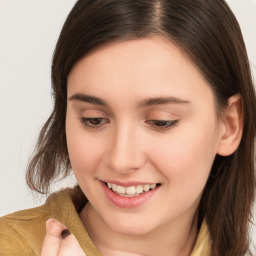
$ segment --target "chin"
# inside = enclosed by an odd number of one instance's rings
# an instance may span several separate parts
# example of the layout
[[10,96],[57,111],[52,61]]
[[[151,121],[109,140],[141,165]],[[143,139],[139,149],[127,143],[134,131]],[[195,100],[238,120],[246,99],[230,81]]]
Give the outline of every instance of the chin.
[[108,222],[107,223],[110,228],[111,229],[115,232],[116,232],[122,235],[138,236],[147,234],[154,230],[152,220],[148,222],[143,219],[137,217],[137,219],[132,219],[128,217],[123,217],[121,218],[113,218]]

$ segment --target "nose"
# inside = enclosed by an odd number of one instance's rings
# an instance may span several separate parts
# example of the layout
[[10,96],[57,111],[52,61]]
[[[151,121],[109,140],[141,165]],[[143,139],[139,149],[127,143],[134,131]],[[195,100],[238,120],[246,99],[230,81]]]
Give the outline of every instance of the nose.
[[109,156],[109,165],[112,170],[121,174],[126,174],[142,168],[146,161],[146,155],[143,149],[143,139],[139,131],[129,125],[122,125],[122,127],[117,128],[112,137],[111,142]]

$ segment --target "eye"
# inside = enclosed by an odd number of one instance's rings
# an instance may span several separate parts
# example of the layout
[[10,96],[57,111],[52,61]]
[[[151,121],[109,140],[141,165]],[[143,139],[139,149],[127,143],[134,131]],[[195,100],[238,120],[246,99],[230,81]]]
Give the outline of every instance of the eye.
[[173,127],[177,125],[179,121],[180,120],[149,120],[145,122],[150,125],[154,128],[154,129],[162,131],[164,131],[168,130]]
[[98,129],[102,127],[109,122],[106,118],[96,117],[92,117],[88,118],[84,117],[80,117],[82,118],[79,118],[82,124],[86,127],[93,129]]

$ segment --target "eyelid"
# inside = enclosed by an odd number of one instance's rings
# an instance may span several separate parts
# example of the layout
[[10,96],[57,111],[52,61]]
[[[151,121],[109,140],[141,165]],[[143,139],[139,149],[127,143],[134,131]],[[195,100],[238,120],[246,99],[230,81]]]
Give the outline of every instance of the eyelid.
[[[77,117],[81,120],[80,121],[84,127],[93,131],[96,131],[104,128],[110,121],[109,119],[101,116],[98,116],[94,115],[96,116],[92,116],[84,117],[85,116]],[[178,125],[179,119],[174,120],[164,119],[148,119],[144,122],[147,124],[153,129],[162,132],[167,131],[173,128]],[[96,124],[89,123],[93,121],[96,121]]]
[[[154,119],[150,119],[152,120],[147,120],[146,123],[148,124],[154,129],[158,131],[163,131],[161,132],[167,131],[173,128],[178,125],[179,121],[178,119],[176,120],[168,120]],[[162,126],[160,125],[156,125],[157,122],[162,123],[160,122],[165,123],[167,124]]]
[[[99,117],[85,117],[81,116],[83,117],[79,117],[80,121],[85,128],[89,129],[94,131],[99,130],[105,127],[105,125],[109,123],[109,120],[107,118]],[[97,118],[99,122],[100,121],[100,123],[95,125],[88,123],[93,120],[97,120]],[[102,120],[106,120],[105,121],[104,123],[101,123]]]
[[85,117],[100,117],[98,118],[102,117],[102,118],[110,115],[104,111],[100,109],[94,108],[96,107],[92,108],[83,107],[78,110],[78,114]]
[[181,116],[180,112],[176,111],[173,111],[169,110],[169,111],[165,109],[153,109],[155,110],[148,111],[146,114],[146,119],[151,120],[172,120],[180,118]]

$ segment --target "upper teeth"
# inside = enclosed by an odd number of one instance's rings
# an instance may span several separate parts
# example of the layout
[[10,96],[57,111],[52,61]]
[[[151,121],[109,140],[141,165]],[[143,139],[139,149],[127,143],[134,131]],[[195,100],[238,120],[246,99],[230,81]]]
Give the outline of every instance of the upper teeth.
[[157,184],[149,184],[133,186],[126,187],[122,186],[112,183],[107,183],[108,187],[112,189],[115,192],[121,195],[126,196],[132,196],[141,194],[141,193],[149,191],[150,189],[154,189],[155,188]]

